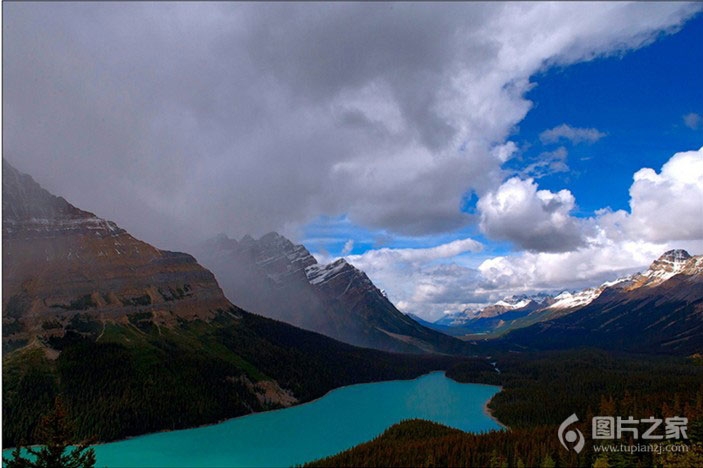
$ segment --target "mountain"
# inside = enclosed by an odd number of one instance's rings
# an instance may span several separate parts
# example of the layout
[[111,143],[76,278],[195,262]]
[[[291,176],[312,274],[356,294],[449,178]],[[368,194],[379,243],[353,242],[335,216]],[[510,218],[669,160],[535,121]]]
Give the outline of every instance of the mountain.
[[433,329],[452,336],[470,338],[480,335],[498,335],[528,320],[533,320],[543,316],[539,312],[544,310],[555,301],[553,297],[544,293],[531,296],[522,295],[505,298],[495,303],[480,309],[466,309],[462,311],[448,314],[428,326]]
[[675,249],[664,253],[661,257],[654,261],[646,271],[617,281],[616,284],[621,284],[624,289],[630,291],[640,288],[647,288],[657,286],[680,274],[694,278],[699,277],[703,271],[703,256],[692,257],[687,251],[680,249]]
[[459,327],[463,325],[475,317],[475,311],[466,310],[455,312],[447,313],[439,319],[433,322],[427,322],[431,324],[431,325],[445,328],[448,327]]
[[283,407],[314,399],[339,386],[387,379],[412,378],[432,370],[447,368],[459,359],[450,356],[404,355],[358,348],[309,331],[249,313],[228,302],[213,275],[188,254],[164,251],[136,239],[114,223],[82,210],[41,188],[30,176],[20,173],[3,159],[3,367],[3,445],[39,442],[35,429],[40,418],[53,407],[55,398],[60,396],[78,438],[96,437],[100,442],[149,432],[197,426],[261,410]]
[[472,346],[421,325],[398,310],[372,282],[365,273],[342,259],[326,265],[319,264],[303,245],[297,245],[274,231],[256,240],[248,235],[238,241],[222,235],[199,246],[196,257],[215,273],[229,299],[247,309],[262,315],[287,322],[306,329],[312,330],[354,345],[398,352],[412,352],[464,353],[472,351]]
[[[191,255],[160,250],[136,239],[115,224],[75,207],[62,198],[54,196],[40,187],[30,176],[22,174],[3,161],[3,349],[8,350],[25,345],[34,339],[49,340],[60,338],[67,329],[95,337],[103,331],[107,320],[123,324],[141,320],[129,316],[137,312],[148,315],[155,326],[168,326],[180,320],[211,319],[219,311],[225,311],[231,307],[211,273],[200,266]],[[74,318],[79,310],[80,318]]]
[[[649,267],[646,271],[604,283],[599,286],[577,291],[564,291],[555,295],[541,293],[531,296],[522,295],[509,297],[481,309],[475,310],[468,309],[446,315],[439,320],[426,326],[443,333],[464,339],[479,338],[493,338],[515,330],[568,315],[587,306],[597,299],[606,291],[611,295],[613,290],[628,294],[642,288],[639,294],[645,296],[651,293],[653,287],[660,285],[677,275],[686,275],[696,279],[700,277],[700,257],[693,257],[684,250],[677,249],[666,252]],[[684,295],[691,293],[695,295],[696,288],[685,287]]]
[[[645,271],[603,286],[583,295],[584,299],[577,301],[562,299],[571,309],[568,314],[511,332],[502,339],[504,344],[521,348],[556,349],[580,346],[592,346],[606,349],[667,354],[693,354],[703,352],[703,256],[691,256],[684,250],[673,250],[665,253]],[[558,300],[551,308],[560,305]]]

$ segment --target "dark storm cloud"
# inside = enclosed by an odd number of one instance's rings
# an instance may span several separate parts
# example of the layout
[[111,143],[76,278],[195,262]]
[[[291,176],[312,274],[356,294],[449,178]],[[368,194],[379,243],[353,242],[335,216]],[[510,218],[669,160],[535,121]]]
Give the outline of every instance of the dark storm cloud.
[[[476,4],[399,4],[91,3],[8,3],[4,9],[4,154],[18,169],[31,173],[45,187],[83,208],[114,220],[138,236],[164,247],[180,245],[221,231],[234,235],[291,229],[318,216],[347,214],[353,222],[398,233],[429,234],[453,229],[471,220],[459,211],[462,195],[472,188],[480,194],[498,185],[501,179],[500,162],[491,151],[524,116],[530,105],[522,98],[530,74],[565,49],[571,61],[628,41],[681,21],[692,9],[685,6],[668,7],[673,13],[631,25],[622,24],[628,13],[610,14],[620,27],[598,20],[593,28],[575,34],[585,45],[575,52],[569,35],[560,48],[540,50],[545,41],[532,43],[532,33],[544,25],[520,22],[529,6]],[[571,30],[567,20],[574,15],[550,10],[549,23]]]

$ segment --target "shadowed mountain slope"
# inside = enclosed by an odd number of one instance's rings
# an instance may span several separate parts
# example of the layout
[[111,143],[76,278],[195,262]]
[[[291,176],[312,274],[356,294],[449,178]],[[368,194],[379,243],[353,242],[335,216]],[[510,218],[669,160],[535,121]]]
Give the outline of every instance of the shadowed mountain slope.
[[392,351],[406,352],[469,353],[473,351],[473,346],[423,326],[398,310],[361,270],[341,259],[326,265],[319,264],[303,245],[296,245],[278,233],[270,233],[256,240],[247,235],[240,241],[221,236],[201,245],[195,255],[216,274],[228,298],[248,310],[318,332],[354,345]]

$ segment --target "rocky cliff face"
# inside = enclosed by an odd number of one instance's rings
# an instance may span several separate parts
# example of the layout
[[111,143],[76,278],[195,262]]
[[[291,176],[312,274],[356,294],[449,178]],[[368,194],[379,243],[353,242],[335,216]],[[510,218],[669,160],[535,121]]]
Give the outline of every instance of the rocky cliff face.
[[222,235],[202,244],[195,249],[197,259],[216,274],[228,298],[234,303],[248,311],[293,324],[311,330],[320,331],[330,336],[340,336],[335,332],[336,326],[327,317],[321,299],[310,286],[306,273],[306,267],[318,263],[303,246],[297,246],[284,237],[274,233],[270,233],[257,240],[247,236],[238,241]]
[[211,273],[200,266],[192,256],[182,253],[163,251],[136,239],[115,224],[75,207],[62,198],[54,196],[42,188],[29,176],[21,173],[3,160],[3,342],[6,349],[22,345],[36,338],[43,342],[52,337],[61,337],[68,328],[84,333],[98,334],[106,320],[126,323],[147,318],[157,324],[167,326],[179,320],[208,319],[218,310],[227,310],[231,307]]
[[326,335],[354,345],[391,351],[412,352],[463,352],[469,345],[422,326],[396,309],[364,273],[342,259],[326,265],[320,265],[304,246],[295,244],[277,233],[270,233],[257,240],[247,236],[238,241],[221,236],[205,243],[198,248],[197,257],[217,275],[229,300],[245,309]]

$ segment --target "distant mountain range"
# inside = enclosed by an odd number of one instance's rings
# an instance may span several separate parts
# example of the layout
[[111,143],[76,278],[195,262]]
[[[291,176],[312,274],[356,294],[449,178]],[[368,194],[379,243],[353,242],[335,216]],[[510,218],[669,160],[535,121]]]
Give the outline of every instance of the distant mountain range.
[[521,295],[509,297],[479,310],[466,310],[449,314],[426,326],[453,336],[463,337],[467,336],[489,334],[496,336],[509,330],[514,326],[518,326],[525,321],[518,321],[532,313],[546,308],[554,302],[554,297],[543,293],[538,295],[530,296]]
[[503,336],[501,341],[496,342],[497,347],[508,343],[541,348],[557,348],[583,345],[625,350],[671,353],[703,352],[703,256],[692,256],[684,250],[672,250],[662,254],[646,271],[605,283],[597,287],[575,292],[566,291],[554,296],[547,295],[510,297],[477,311],[449,314],[438,321],[426,325],[444,333],[469,339]]
[[465,353],[474,351],[473,346],[426,327],[399,311],[362,271],[342,259],[326,265],[319,264],[303,245],[297,245],[273,231],[256,240],[248,235],[238,241],[222,235],[199,246],[196,250],[196,257],[214,272],[229,299],[247,310],[317,332],[354,345],[390,351],[407,352]]
[[585,346],[622,351],[689,355],[703,352],[703,256],[691,256],[683,250],[672,250],[661,256],[646,271],[584,293],[585,298],[567,298],[550,306],[561,306],[562,316],[511,332],[495,345],[507,344],[520,349],[559,349]]

